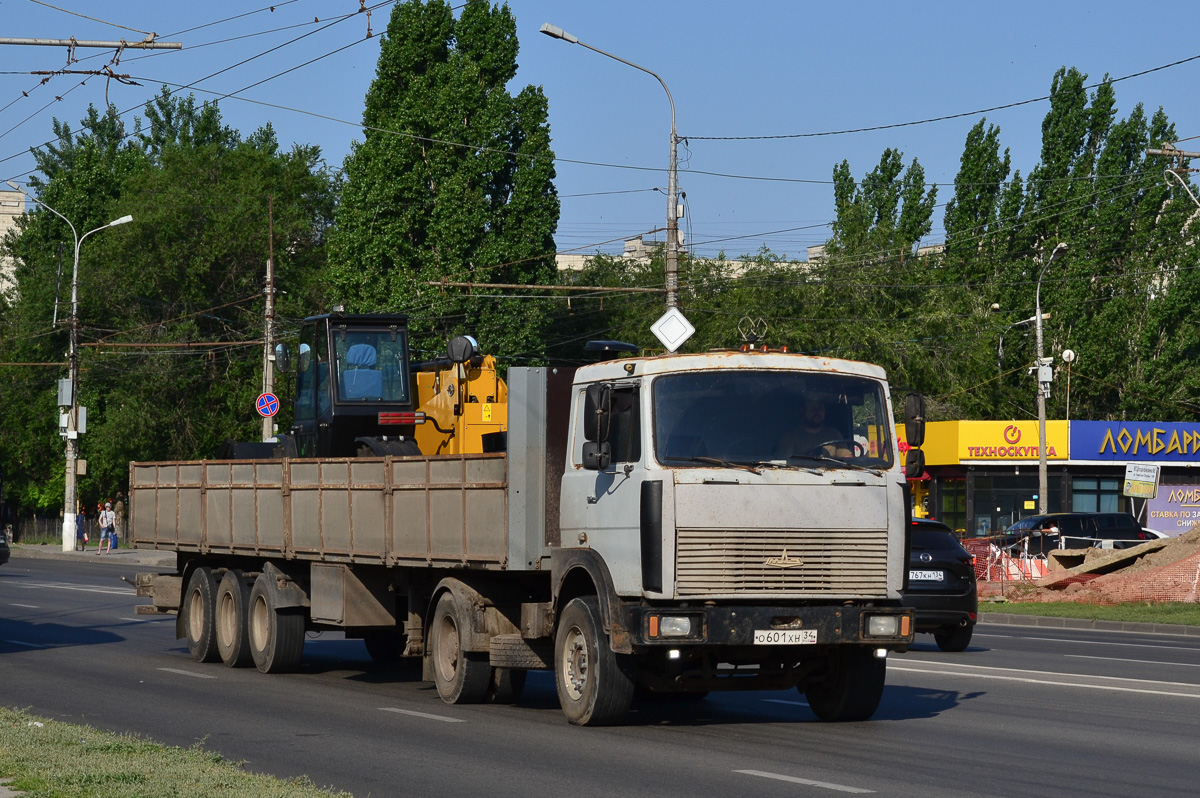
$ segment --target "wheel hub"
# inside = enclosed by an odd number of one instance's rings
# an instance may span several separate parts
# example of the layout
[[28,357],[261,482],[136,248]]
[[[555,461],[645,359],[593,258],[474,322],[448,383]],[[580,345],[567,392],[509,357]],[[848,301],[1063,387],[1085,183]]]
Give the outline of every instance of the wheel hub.
[[453,623],[447,617],[439,630],[437,650],[437,666],[442,679],[448,682],[453,680],[460,658],[460,642],[457,630]]
[[573,700],[578,700],[582,697],[588,676],[588,656],[586,644],[583,636],[578,629],[572,629],[571,634],[564,649],[564,672],[566,676],[566,688],[568,693]]

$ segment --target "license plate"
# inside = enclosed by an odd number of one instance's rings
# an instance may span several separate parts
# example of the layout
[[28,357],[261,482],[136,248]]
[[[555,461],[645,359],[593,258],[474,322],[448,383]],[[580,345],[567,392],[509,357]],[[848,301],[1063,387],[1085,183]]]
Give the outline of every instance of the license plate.
[[944,572],[940,570],[909,570],[909,581],[944,581]]
[[817,643],[817,629],[801,629],[799,630],[754,630],[753,642],[756,645],[790,645],[813,644]]

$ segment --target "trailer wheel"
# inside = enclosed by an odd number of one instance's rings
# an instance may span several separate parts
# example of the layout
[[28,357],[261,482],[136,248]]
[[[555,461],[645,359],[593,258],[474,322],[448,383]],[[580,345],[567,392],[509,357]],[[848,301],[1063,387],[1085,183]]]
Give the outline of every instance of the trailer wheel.
[[481,703],[487,699],[489,690],[492,685],[492,669],[489,664],[487,652],[465,652],[462,647],[463,631],[469,625],[453,595],[448,592],[442,594],[437,602],[430,631],[430,654],[435,685],[442,700],[449,704]]
[[193,660],[199,663],[214,662],[219,659],[219,653],[217,648],[214,622],[216,583],[210,567],[197,567],[191,574],[183,602],[184,628],[190,654]]
[[248,611],[250,587],[247,579],[240,570],[231,569],[227,570],[218,587],[215,606],[215,624],[217,647],[222,661],[229,667],[244,667],[249,665],[251,661],[248,636]]
[[249,647],[254,663],[258,670],[264,673],[290,672],[296,670],[302,658],[305,626],[303,615],[297,612],[282,610],[276,606],[270,575],[263,573],[258,576],[250,592],[248,619]]
[[821,720],[833,722],[857,721],[869,718],[877,709],[882,695],[886,674],[886,659],[875,658],[872,648],[856,646],[835,648],[828,656],[826,676],[810,683],[803,689],[809,706]]
[[594,595],[572,599],[563,610],[555,642],[555,674],[558,696],[564,713],[571,724],[587,726],[612,724],[623,718],[631,705],[635,688],[628,656],[620,656],[612,652],[603,628],[598,600]]

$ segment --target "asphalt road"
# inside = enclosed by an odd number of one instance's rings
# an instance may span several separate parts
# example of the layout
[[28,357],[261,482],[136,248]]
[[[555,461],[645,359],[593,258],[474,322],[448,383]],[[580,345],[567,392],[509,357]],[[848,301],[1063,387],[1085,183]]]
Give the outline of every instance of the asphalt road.
[[968,653],[942,654],[925,635],[913,651],[889,659],[888,685],[877,717],[863,724],[818,723],[796,691],[715,694],[700,702],[656,702],[639,707],[626,727],[574,729],[561,716],[549,674],[532,674],[519,706],[446,706],[413,668],[387,669],[372,664],[360,642],[324,635],[307,641],[302,672],[282,676],[194,663],[173,633],[173,620],[134,615],[134,589],[119,578],[146,568],[114,560],[38,560],[16,557],[0,571],[0,702],[54,718],[138,733],[171,745],[202,745],[258,770],[344,789],[358,796],[438,795],[539,796],[832,796],[840,793],[906,796],[1014,795],[1195,795],[1200,761],[1200,638],[982,624]]

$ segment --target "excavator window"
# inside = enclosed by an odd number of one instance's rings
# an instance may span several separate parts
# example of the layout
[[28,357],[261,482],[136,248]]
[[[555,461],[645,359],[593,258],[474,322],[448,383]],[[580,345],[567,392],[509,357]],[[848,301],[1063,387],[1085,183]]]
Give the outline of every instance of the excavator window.
[[410,391],[405,337],[389,330],[371,330],[339,328],[334,338],[337,360],[337,387],[339,401],[343,403],[406,403],[409,399]]

